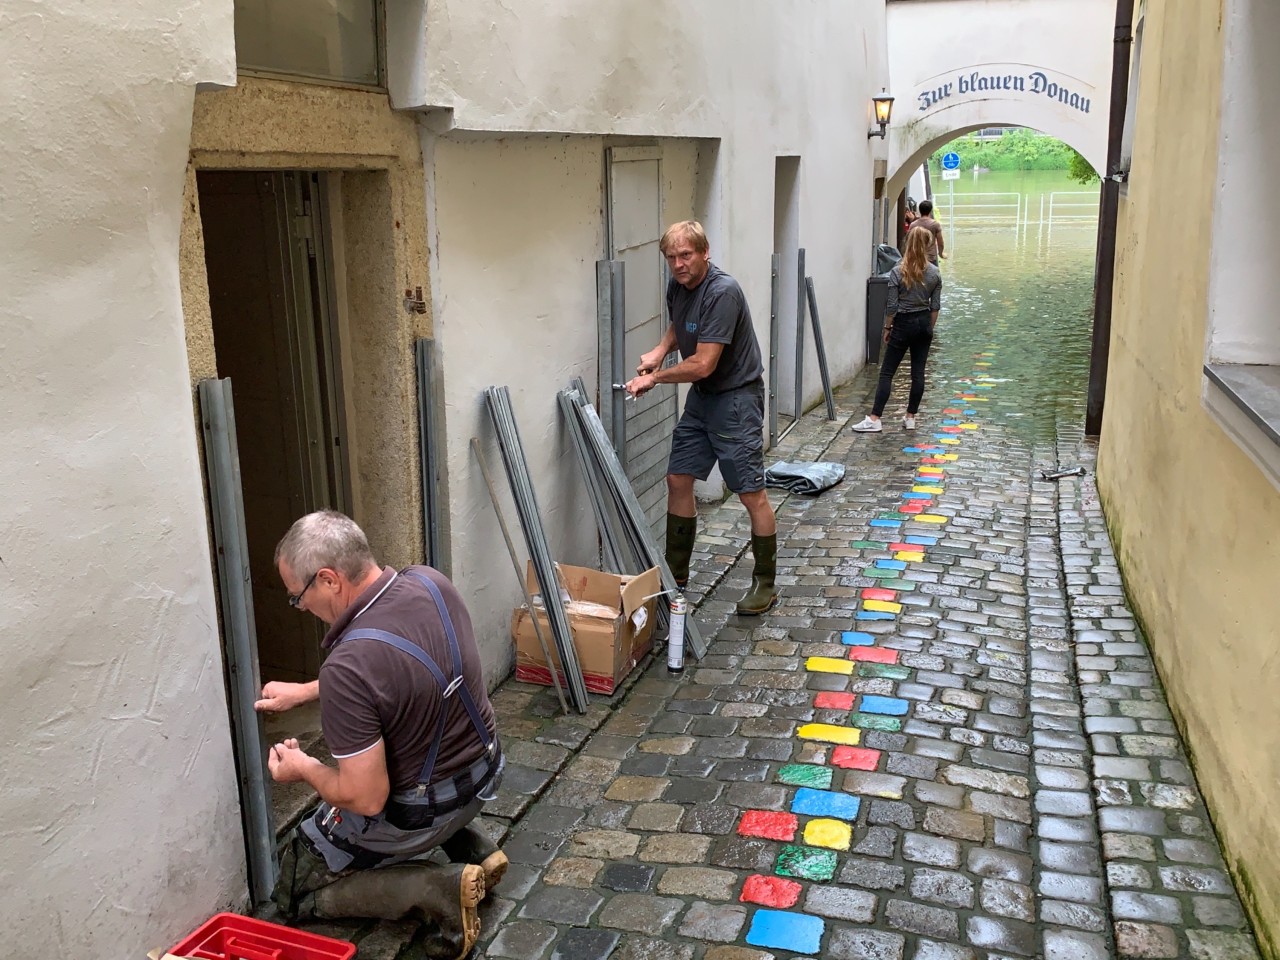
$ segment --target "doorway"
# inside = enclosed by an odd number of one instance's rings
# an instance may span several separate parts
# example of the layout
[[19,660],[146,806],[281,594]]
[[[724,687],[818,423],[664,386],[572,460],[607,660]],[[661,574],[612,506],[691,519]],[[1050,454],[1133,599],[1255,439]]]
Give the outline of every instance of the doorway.
[[800,156],[778,156],[775,161],[774,237],[772,246],[778,265],[771,299],[777,321],[771,324],[771,335],[775,340],[770,346],[772,365],[770,429],[771,442],[780,439],[795,422],[801,411],[797,410],[796,360],[798,328],[804,321],[804,313],[796,307],[796,291],[802,288],[803,278],[799,277],[799,186]]
[[274,566],[274,547],[294,520],[305,513],[327,507],[349,512],[349,473],[345,454],[343,413],[326,175],[312,172],[200,171],[197,176],[217,374],[232,381],[260,675],[265,680],[307,682],[318,677],[323,623],[290,607]]

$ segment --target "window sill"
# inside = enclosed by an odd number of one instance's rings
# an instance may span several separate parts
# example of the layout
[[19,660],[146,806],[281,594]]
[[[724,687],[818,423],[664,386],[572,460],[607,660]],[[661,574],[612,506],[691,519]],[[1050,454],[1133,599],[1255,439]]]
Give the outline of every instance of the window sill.
[[1262,470],[1274,487],[1280,490],[1280,365],[1205,364],[1202,401],[1206,409],[1236,443]]

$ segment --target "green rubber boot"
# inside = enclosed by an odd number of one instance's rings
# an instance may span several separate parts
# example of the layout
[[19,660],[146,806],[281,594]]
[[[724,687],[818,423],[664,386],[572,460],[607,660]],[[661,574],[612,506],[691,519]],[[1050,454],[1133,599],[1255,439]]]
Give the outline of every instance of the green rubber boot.
[[751,543],[754,560],[754,568],[751,588],[737,605],[736,610],[739,615],[756,616],[763,614],[773,607],[778,598],[775,586],[777,546],[777,535],[759,536],[753,534]]
[[666,561],[679,587],[684,588],[688,582],[690,561],[696,537],[697,517],[689,518],[680,516],[667,512]]

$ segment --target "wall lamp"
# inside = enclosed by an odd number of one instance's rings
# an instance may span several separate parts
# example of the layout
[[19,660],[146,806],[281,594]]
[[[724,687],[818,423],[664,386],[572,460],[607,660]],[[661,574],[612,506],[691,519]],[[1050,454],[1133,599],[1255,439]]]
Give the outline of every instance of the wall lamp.
[[875,137],[885,138],[887,127],[890,122],[894,97],[883,94],[873,97],[875,121],[878,125],[878,129],[874,128],[868,132],[868,139]]

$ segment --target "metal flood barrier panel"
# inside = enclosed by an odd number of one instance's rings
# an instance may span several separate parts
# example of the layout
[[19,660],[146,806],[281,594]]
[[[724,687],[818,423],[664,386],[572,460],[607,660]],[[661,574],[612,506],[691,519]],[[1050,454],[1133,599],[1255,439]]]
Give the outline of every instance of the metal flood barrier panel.
[[269,797],[266,741],[261,719],[253,707],[261,690],[239,457],[230,379],[205,379],[197,385],[208,482],[208,496],[217,562],[218,588],[223,628],[223,648],[247,853],[250,896],[255,904],[269,900],[278,874],[273,815]]
[[612,387],[634,377],[640,356],[658,344],[667,323],[657,264],[653,283],[627,282],[625,260],[605,260],[597,262],[597,293],[599,344],[599,388],[600,416],[655,539],[661,542],[665,535],[666,493],[666,472],[671,440],[679,415],[677,387],[673,384],[660,384],[643,397],[633,401]]

